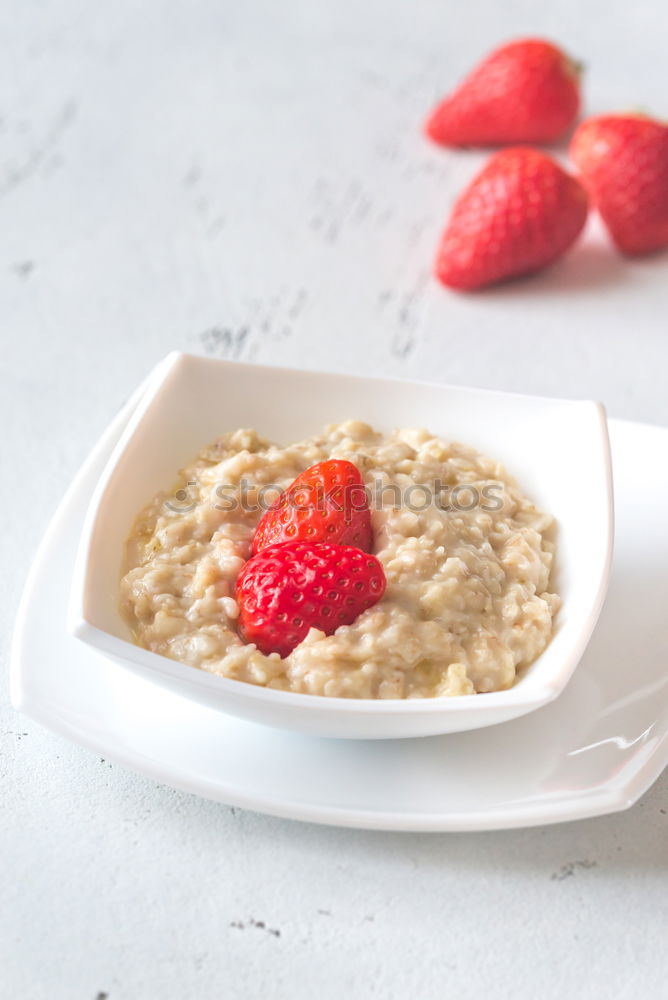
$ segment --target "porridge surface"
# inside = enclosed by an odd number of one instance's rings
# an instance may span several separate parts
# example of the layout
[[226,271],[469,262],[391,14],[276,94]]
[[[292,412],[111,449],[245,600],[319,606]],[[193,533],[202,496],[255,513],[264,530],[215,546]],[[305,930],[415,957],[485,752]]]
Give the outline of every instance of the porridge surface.
[[[551,636],[558,599],[548,588],[554,550],[552,517],[537,510],[499,464],[460,444],[448,444],[424,430],[404,429],[385,437],[362,422],[350,421],[326,427],[321,434],[281,449],[250,430],[233,431],[212,442],[181,474],[172,494],[159,493],[137,519],[127,545],[125,572],[121,582],[121,606],[138,645],[215,674],[273,688],[330,696],[381,698],[449,696],[505,689],[543,651]],[[265,509],[257,505],[258,490],[272,485],[284,490],[301,471],[326,458],[348,459],[358,467],[370,491],[375,554],[383,565],[388,585],[381,601],[329,637],[314,628],[288,657],[266,656],[240,639],[234,626],[239,611],[234,596],[236,578],[249,555],[252,535]],[[422,486],[434,493],[442,485],[441,502],[430,502]],[[476,488],[479,503],[466,511],[475,495],[463,486]],[[265,491],[265,506],[278,494]],[[451,490],[461,485],[456,503]]]

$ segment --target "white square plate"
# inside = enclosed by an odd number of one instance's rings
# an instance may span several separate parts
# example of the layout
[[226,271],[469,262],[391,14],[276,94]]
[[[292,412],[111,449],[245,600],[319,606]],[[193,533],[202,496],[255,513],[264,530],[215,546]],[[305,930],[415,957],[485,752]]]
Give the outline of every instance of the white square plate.
[[[121,436],[96,486],[85,520],[73,582],[70,626],[73,634],[134,672],[169,690],[240,717],[324,736],[363,738],[411,737],[462,731],[505,721],[541,707],[560,694],[580,659],[600,612],[608,581],[612,543],[612,492],[608,433],[602,406],[590,401],[557,400],[427,383],[336,375],[237,364],[174,353],[161,364]],[[449,440],[459,440],[504,463],[528,496],[558,519],[558,544],[555,587],[562,600],[554,635],[546,650],[510,690],[453,698],[394,700],[329,698],[272,690],[209,674],[135,646],[119,611],[118,590],[124,545],[138,513],[202,447],[223,431],[254,426],[261,434],[286,445],[320,430],[324,424],[351,418],[365,420],[386,433],[397,427],[425,427]]]
[[12,699],[17,708],[58,733],[132,769],[183,790],[242,807],[301,820],[367,828],[406,830],[473,830],[527,826],[582,818],[627,808],[650,786],[668,762],[668,633],[666,629],[668,542],[668,430],[611,420],[617,512],[617,544],[610,589],[601,618],[577,672],[560,698],[542,709],[504,725],[449,736],[377,742],[310,738],[242,721],[161,688],[123,669],[70,636],[65,627],[67,593],[83,516],[99,476],[130,415],[135,398],[113,422],[81,470],[56,513],[36,556],[20,607],[12,652]]

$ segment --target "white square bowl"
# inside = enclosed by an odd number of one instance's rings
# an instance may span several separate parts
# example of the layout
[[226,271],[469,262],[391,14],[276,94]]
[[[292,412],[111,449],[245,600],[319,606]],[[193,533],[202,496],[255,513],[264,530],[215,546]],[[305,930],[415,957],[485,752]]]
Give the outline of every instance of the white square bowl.
[[[72,634],[127,669],[197,702],[256,722],[329,737],[374,739],[425,736],[473,729],[510,720],[545,705],[561,693],[578,663],[599,615],[607,588],[612,552],[613,516],[610,451],[604,409],[596,402],[559,400],[430,383],[326,374],[233,363],[174,353],[159,364],[101,476],[85,518],[73,577],[68,624]],[[212,675],[134,645],[119,609],[119,587],[125,543],[138,513],[204,445],[223,432],[240,427],[251,427],[284,445],[317,432],[326,424],[352,418],[364,420],[385,433],[401,426],[423,426],[447,440],[458,440],[502,462],[531,499],[557,517],[558,541],[554,586],[562,599],[554,636],[546,649],[511,690],[453,698],[402,700],[356,700],[277,691]]]

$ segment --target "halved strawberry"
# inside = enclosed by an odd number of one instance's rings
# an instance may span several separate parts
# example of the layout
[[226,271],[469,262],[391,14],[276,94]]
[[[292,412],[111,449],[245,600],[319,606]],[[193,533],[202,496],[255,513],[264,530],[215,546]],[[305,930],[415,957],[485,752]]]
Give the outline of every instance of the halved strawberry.
[[315,627],[330,636],[340,625],[350,624],[365,610],[382,598],[386,584],[383,568],[376,557],[351,546],[296,542],[269,546],[250,559],[243,568],[237,580],[236,597],[239,607],[239,634],[248,643],[253,643],[266,655],[275,652],[284,658],[304,639],[310,628]]
[[255,554],[270,545],[295,541],[322,542],[354,546],[367,552],[372,549],[372,531],[368,501],[360,472],[350,461],[331,459],[316,464],[300,474],[263,516],[255,532],[251,550]]

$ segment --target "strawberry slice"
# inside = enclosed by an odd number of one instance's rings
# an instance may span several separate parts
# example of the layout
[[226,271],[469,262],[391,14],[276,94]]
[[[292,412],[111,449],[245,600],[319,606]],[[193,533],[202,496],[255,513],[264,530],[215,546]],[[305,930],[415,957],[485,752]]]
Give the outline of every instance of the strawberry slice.
[[316,464],[300,474],[263,516],[255,532],[251,550],[255,554],[270,545],[299,541],[320,542],[354,546],[365,551],[371,551],[373,539],[368,501],[360,471],[350,461],[331,459]]
[[321,543],[290,542],[265,548],[246,563],[237,579],[236,598],[239,608],[239,633],[246,643],[254,643],[265,656],[274,652],[285,658],[304,638],[312,626],[330,636],[339,626],[351,624],[362,612],[379,601],[384,594],[386,583],[383,568],[376,557],[352,546]]

